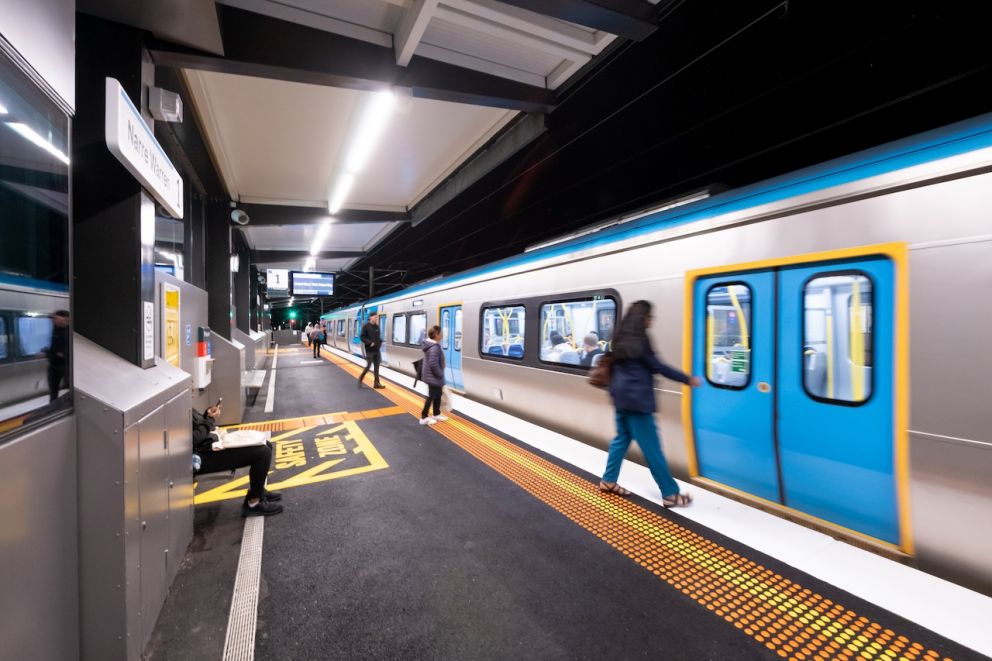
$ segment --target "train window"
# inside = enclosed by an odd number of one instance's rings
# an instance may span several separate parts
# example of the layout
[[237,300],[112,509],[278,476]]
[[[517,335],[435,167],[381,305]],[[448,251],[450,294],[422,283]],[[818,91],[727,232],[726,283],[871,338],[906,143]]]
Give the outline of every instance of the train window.
[[454,350],[458,352],[462,351],[463,325],[463,312],[461,308],[458,308],[455,312],[455,327]]
[[616,318],[617,304],[613,298],[598,296],[587,298],[541,304],[541,329],[540,361],[547,363],[591,367],[594,357],[608,351]]
[[427,317],[426,313],[414,313],[409,315],[409,344],[420,346],[426,336],[427,321]]
[[711,287],[706,294],[706,377],[709,382],[719,388],[744,389],[750,381],[752,359],[750,343],[752,325],[751,315],[752,295],[750,287],[742,283],[726,283]]
[[447,350],[449,347],[449,336],[447,331],[451,321],[451,312],[449,309],[445,309],[442,313],[442,320],[440,325],[442,329],[442,349]]
[[392,334],[392,340],[394,344],[406,344],[407,324],[407,317],[404,315],[395,315],[393,319]]
[[343,318],[342,319],[337,320],[337,334],[340,338],[345,336],[345,327]]
[[525,338],[524,334],[526,313],[524,306],[520,305],[483,308],[481,336],[481,353],[485,355],[522,359],[525,353]]
[[68,267],[69,243],[69,117],[0,52],[0,156],[0,309],[5,311],[0,332],[0,358],[5,358],[5,367],[0,372],[0,438],[17,433],[71,408],[71,345]]
[[806,392],[815,399],[844,404],[859,404],[869,400],[872,390],[872,364],[873,290],[871,278],[860,272],[838,272],[812,277],[804,286],[803,360],[803,382]]

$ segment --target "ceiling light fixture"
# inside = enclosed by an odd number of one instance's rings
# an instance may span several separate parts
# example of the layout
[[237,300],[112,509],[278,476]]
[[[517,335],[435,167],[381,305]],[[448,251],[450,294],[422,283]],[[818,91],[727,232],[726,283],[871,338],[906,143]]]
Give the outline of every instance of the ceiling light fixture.
[[396,105],[396,97],[391,90],[382,90],[372,94],[366,104],[361,118],[348,146],[341,170],[333,186],[328,205],[330,213],[337,213],[341,208],[355,181],[355,177],[364,168],[372,154]]
[[18,122],[8,122],[7,125],[16,132],[29,141],[48,152],[66,165],[70,164],[70,160],[68,156],[24,123]]
[[8,109],[6,107],[1,104],[0,105],[0,115],[4,115],[8,113]]
[[324,221],[318,229],[311,245],[310,254],[314,257],[321,252],[323,245],[329,234],[330,230],[330,221]]
[[315,270],[316,262],[316,258],[312,257],[306,260],[303,267],[303,271],[308,272]]

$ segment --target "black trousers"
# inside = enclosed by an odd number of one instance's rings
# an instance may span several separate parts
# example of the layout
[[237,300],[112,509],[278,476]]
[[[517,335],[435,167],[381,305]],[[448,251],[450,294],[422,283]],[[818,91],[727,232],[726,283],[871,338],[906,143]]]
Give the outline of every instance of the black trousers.
[[60,388],[66,376],[66,366],[63,364],[55,364],[49,363],[47,373],[50,398],[50,402],[54,402],[58,397]]
[[440,406],[442,394],[442,387],[428,384],[429,392],[424,404],[421,415],[421,418],[426,418],[432,403],[433,403],[433,415],[435,416],[440,415]]
[[313,353],[313,357],[317,359],[320,355],[320,351],[321,343],[317,340],[312,341]]
[[367,353],[367,364],[359,378],[359,382],[361,382],[372,367],[373,370],[375,384],[380,384],[379,374],[379,370],[381,359],[381,355],[379,351]]
[[271,465],[272,455],[272,449],[270,443],[265,445],[240,448],[232,448],[219,451],[198,451],[201,461],[200,474],[217,472],[250,466],[249,477],[249,490],[247,495],[249,499],[261,498],[264,492],[266,478]]

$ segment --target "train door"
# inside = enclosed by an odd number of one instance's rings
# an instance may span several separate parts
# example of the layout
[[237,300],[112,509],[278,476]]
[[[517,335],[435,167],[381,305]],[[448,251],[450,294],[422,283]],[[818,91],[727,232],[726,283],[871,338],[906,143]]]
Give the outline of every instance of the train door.
[[893,261],[886,257],[866,257],[854,260],[811,263],[700,278],[694,283],[692,367],[705,381],[692,395],[693,432],[698,475],[895,545],[901,543],[897,497],[894,406],[895,314]]
[[353,354],[357,356],[364,357],[364,349],[360,337],[363,320],[362,312],[358,311],[353,321],[353,331],[350,338],[350,349]]
[[461,304],[440,307],[440,320],[439,324],[443,332],[441,344],[446,360],[445,379],[447,385],[459,390],[463,388],[462,365],[462,331],[463,313]]
[[387,349],[386,333],[388,317],[386,314],[380,314],[378,320],[381,342],[380,349],[381,361],[388,364]]

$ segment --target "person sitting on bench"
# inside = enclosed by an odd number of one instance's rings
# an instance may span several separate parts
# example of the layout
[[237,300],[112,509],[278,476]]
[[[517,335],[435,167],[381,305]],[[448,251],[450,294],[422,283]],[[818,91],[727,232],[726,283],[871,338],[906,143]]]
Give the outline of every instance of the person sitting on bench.
[[262,445],[224,449],[215,451],[212,446],[217,437],[215,420],[221,413],[220,402],[202,414],[192,409],[193,443],[194,453],[200,457],[201,462],[197,474],[220,472],[249,466],[249,489],[242,506],[242,516],[267,516],[277,514],[283,511],[283,506],[274,503],[282,498],[280,493],[266,490],[265,485],[272,458],[272,445],[268,442]]

